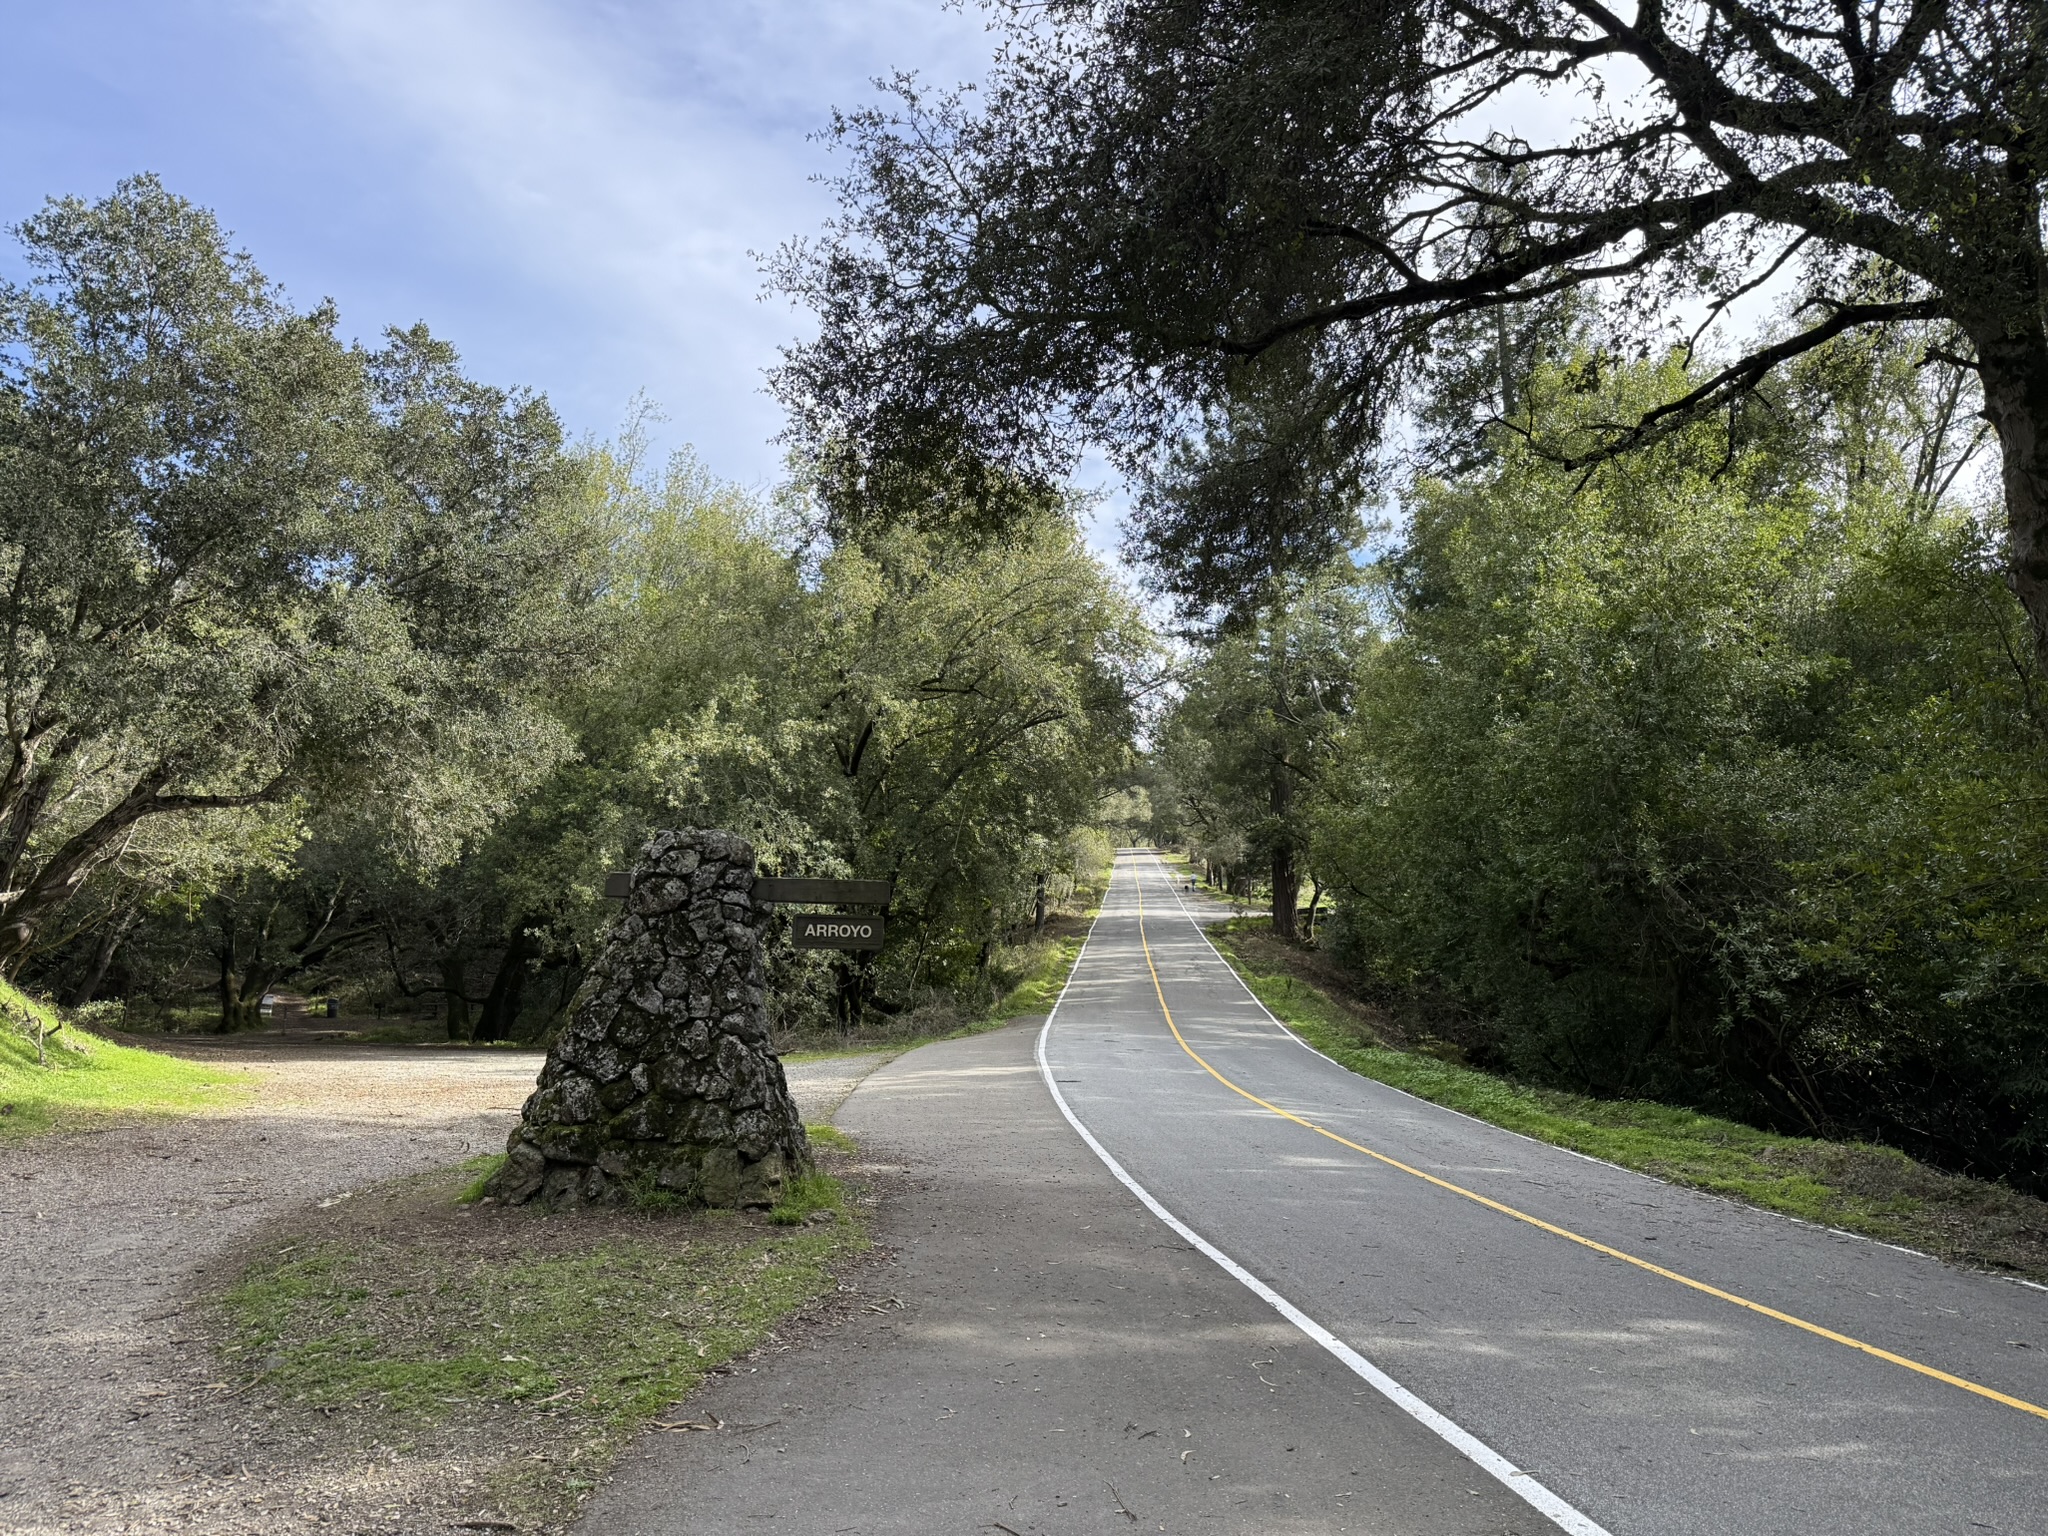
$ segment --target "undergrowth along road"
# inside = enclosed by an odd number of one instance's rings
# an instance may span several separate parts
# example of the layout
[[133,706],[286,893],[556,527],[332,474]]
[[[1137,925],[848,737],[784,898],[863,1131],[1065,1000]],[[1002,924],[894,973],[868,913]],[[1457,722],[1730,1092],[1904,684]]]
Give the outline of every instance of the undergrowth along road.
[[1892,1148],[1788,1136],[1676,1106],[1637,1100],[1604,1100],[1502,1078],[1445,1058],[1386,1045],[1369,1008],[1301,978],[1300,952],[1272,938],[1263,919],[1241,919],[1208,927],[1209,937],[1266,1008],[1317,1050],[1351,1071],[1504,1128],[1633,1170],[1828,1227],[1924,1251],[1946,1260],[2048,1283],[2048,1204],[1999,1184],[1937,1171]]
[[919,1010],[852,1031],[822,1030],[787,1038],[778,1054],[787,1064],[872,1053],[885,1059],[920,1045],[967,1036],[994,1029],[1019,1018],[1042,1015],[1051,1009],[1080,955],[1094,909],[1078,914],[1063,914],[1051,932],[1011,948],[1012,964],[1003,968],[1000,993],[987,1006],[969,1014],[953,1008]]

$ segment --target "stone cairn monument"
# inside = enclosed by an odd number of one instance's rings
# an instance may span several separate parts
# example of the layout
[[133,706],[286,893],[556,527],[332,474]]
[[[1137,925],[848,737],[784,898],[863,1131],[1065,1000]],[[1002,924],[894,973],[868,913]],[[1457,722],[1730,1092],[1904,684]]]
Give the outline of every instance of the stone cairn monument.
[[647,844],[630,876],[624,914],[614,925],[510,1137],[507,1159],[486,1192],[505,1204],[539,1200],[551,1205],[621,1203],[655,1193],[721,1207],[760,1207],[775,1204],[787,1179],[810,1167],[806,1136],[767,1032],[760,930],[769,910],[752,901],[755,855],[748,842],[722,831],[661,832]]

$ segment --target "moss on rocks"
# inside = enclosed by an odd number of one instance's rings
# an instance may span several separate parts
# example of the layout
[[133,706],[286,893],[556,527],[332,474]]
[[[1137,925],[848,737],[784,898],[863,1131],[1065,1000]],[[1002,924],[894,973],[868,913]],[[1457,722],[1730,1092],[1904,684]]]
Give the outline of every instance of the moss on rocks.
[[630,877],[627,900],[522,1113],[487,1195],[505,1203],[624,1204],[652,1188],[692,1204],[747,1208],[774,1207],[789,1181],[811,1168],[804,1130],[769,1039],[759,931],[769,911],[752,900],[755,853],[743,839],[718,831],[663,832],[648,843]]

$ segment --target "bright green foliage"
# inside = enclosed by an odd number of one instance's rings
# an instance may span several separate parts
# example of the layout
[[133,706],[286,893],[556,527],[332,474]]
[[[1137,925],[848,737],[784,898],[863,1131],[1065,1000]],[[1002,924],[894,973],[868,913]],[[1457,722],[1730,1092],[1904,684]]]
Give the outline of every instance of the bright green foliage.
[[245,1100],[253,1088],[246,1074],[121,1045],[61,1022],[50,1008],[0,981],[0,1137],[84,1124],[102,1116],[191,1112],[231,1106]]
[[777,954],[776,995],[790,1024],[914,1007],[943,992],[979,1009],[994,996],[993,951],[1032,915],[1036,891],[1074,885],[1090,852],[1074,840],[1129,751],[1132,677],[1150,643],[1129,599],[1085,549],[1062,491],[940,450],[919,470],[819,458],[772,509],[710,478],[687,455],[650,474],[637,426],[613,447],[566,448],[545,400],[467,379],[449,348],[418,327],[363,349],[339,341],[331,309],[296,310],[207,215],[145,176],[100,202],[58,201],[20,228],[32,281],[0,288],[0,796],[0,965],[67,999],[216,996],[221,1028],[254,1023],[266,992],[343,990],[356,1005],[433,998],[457,1039],[529,1037],[563,1014],[605,921],[602,881],[658,826],[724,825],[752,838],[770,868],[895,879],[890,947],[876,963]]
[[583,489],[613,532],[609,581],[594,615],[603,657],[552,701],[578,749],[444,873],[380,897],[414,984],[483,1000],[481,1014],[449,1008],[450,1033],[495,1039],[511,1031],[528,978],[544,974],[543,1017],[565,1005],[576,964],[615,911],[601,899],[602,878],[658,826],[715,825],[748,835],[770,870],[895,878],[890,947],[873,966],[770,947],[774,1004],[786,1029],[855,1022],[863,1008],[903,1009],[946,991],[977,1009],[995,996],[1003,936],[1027,919],[1039,873],[1060,900],[1094,875],[1098,849],[1085,832],[1105,775],[1126,760],[1131,713],[1125,678],[1150,642],[1060,505],[997,540],[963,531],[934,514],[931,528],[883,525],[819,551],[795,538],[775,513],[708,476],[687,454],[649,473],[630,434],[620,450],[589,455]]
[[1365,622],[1356,569],[1346,560],[1288,588],[1244,623],[1213,638],[1161,726],[1155,758],[1171,788],[1172,818],[1190,848],[1223,880],[1248,892],[1254,875],[1268,885],[1276,929],[1294,935],[1300,887],[1314,872],[1308,867],[1313,812],[1329,762],[1332,739],[1349,708],[1356,656]]
[[349,821],[391,861],[417,868],[443,863],[567,750],[563,733],[529,695],[575,648],[567,625],[585,537],[575,518],[557,422],[543,401],[465,380],[451,351],[421,329],[391,333],[376,351],[343,345],[331,309],[297,312],[205,214],[145,176],[100,202],[55,201],[19,229],[33,281],[0,287],[0,621],[0,967],[71,937],[52,923],[88,880],[104,871],[94,921],[126,924],[144,903],[215,895],[260,915],[224,913],[223,1010],[239,1005],[247,957],[235,929],[262,925],[294,847]]
[[769,1220],[776,1225],[788,1226],[803,1225],[818,1213],[838,1213],[845,1204],[845,1193],[838,1180],[827,1173],[814,1171],[796,1177],[787,1184],[781,1197],[769,1213]]
[[[1704,427],[1593,475],[1568,473],[1526,446],[1460,481],[1416,488],[1407,547],[1388,572],[1399,604],[1397,633],[1364,655],[1317,853],[1344,886],[1343,945],[1360,966],[1389,981],[1435,976],[1490,1021],[1498,1059],[1527,1075],[1602,1095],[1671,1097],[1801,1130],[1889,1139],[1948,1166],[2040,1183],[2048,1137],[2048,911],[2038,873],[2047,852],[2041,730],[2022,614],[2000,583],[1987,537],[1973,517],[1915,495],[1870,452],[1844,464],[1856,411],[1743,441]],[[1537,380],[1547,447],[1569,447],[1573,426],[1671,391],[1654,373],[1596,381],[1566,372]]]
[[857,1147],[853,1137],[828,1122],[813,1122],[806,1125],[806,1134],[811,1144],[815,1147],[838,1152],[851,1152]]
[[989,1016],[998,1020],[1048,1013],[1063,989],[1080,952],[1084,939],[1070,938],[1043,942],[1030,957],[1028,968],[991,1009]]
[[747,504],[672,480],[646,520],[624,654],[608,690],[591,696],[589,728],[647,824],[717,824],[751,837],[769,869],[893,878],[889,947],[872,967],[807,956],[778,958],[779,998],[791,1023],[831,1016],[849,1024],[873,1001],[897,1008],[933,988],[975,993],[1002,934],[1025,919],[1036,873],[1072,865],[1071,832],[1090,818],[1104,776],[1125,761],[1131,720],[1126,677],[1149,643],[1131,605],[1087,551],[1063,509],[992,541],[894,526],[827,550],[814,565],[782,546]]

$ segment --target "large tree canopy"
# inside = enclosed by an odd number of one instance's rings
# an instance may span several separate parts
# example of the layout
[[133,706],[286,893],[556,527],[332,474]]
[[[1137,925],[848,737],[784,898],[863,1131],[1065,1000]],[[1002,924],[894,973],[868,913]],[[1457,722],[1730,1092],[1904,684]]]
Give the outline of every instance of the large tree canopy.
[[[800,434],[895,452],[940,427],[981,454],[1044,473],[1093,440],[1145,475],[1272,369],[1296,377],[1290,451],[1313,463],[1367,462],[1431,349],[1478,315],[1521,311],[1590,287],[1615,347],[1701,347],[1695,329],[1773,283],[1797,287],[1789,324],[1685,374],[1685,388],[1585,437],[1582,459],[1635,448],[1704,412],[1739,406],[1777,367],[1849,330],[1931,321],[1953,329],[1952,356],[1977,374],[2002,451],[2009,575],[2048,650],[2048,307],[2041,196],[2048,173],[2048,25],[2039,6],[1989,0],[1650,0],[1629,10],[1594,0],[1058,0],[1007,9],[1008,44],[982,96],[925,97],[903,81],[899,110],[853,113],[835,124],[853,160],[841,184],[843,215],[820,241],[784,251],[777,278],[820,313],[820,334],[792,351],[778,381]],[[1159,556],[1202,550],[1209,601],[1230,601],[1251,552],[1276,546],[1266,521],[1286,502],[1254,496],[1228,539],[1150,518],[1139,534]],[[1313,565],[1329,543],[1291,525],[1281,541]],[[1563,109],[1569,123],[1553,135],[1527,129]]]
[[340,342],[331,308],[299,312],[227,240],[212,217],[143,176],[102,201],[58,200],[19,228],[33,280],[0,286],[0,970],[17,966],[90,876],[168,818],[322,799],[374,800],[392,838],[457,843],[565,750],[558,726],[520,701],[515,686],[560,664],[567,647],[559,600],[585,535],[557,510],[564,473],[558,424],[543,400],[473,384],[425,329],[394,333],[373,353]]

